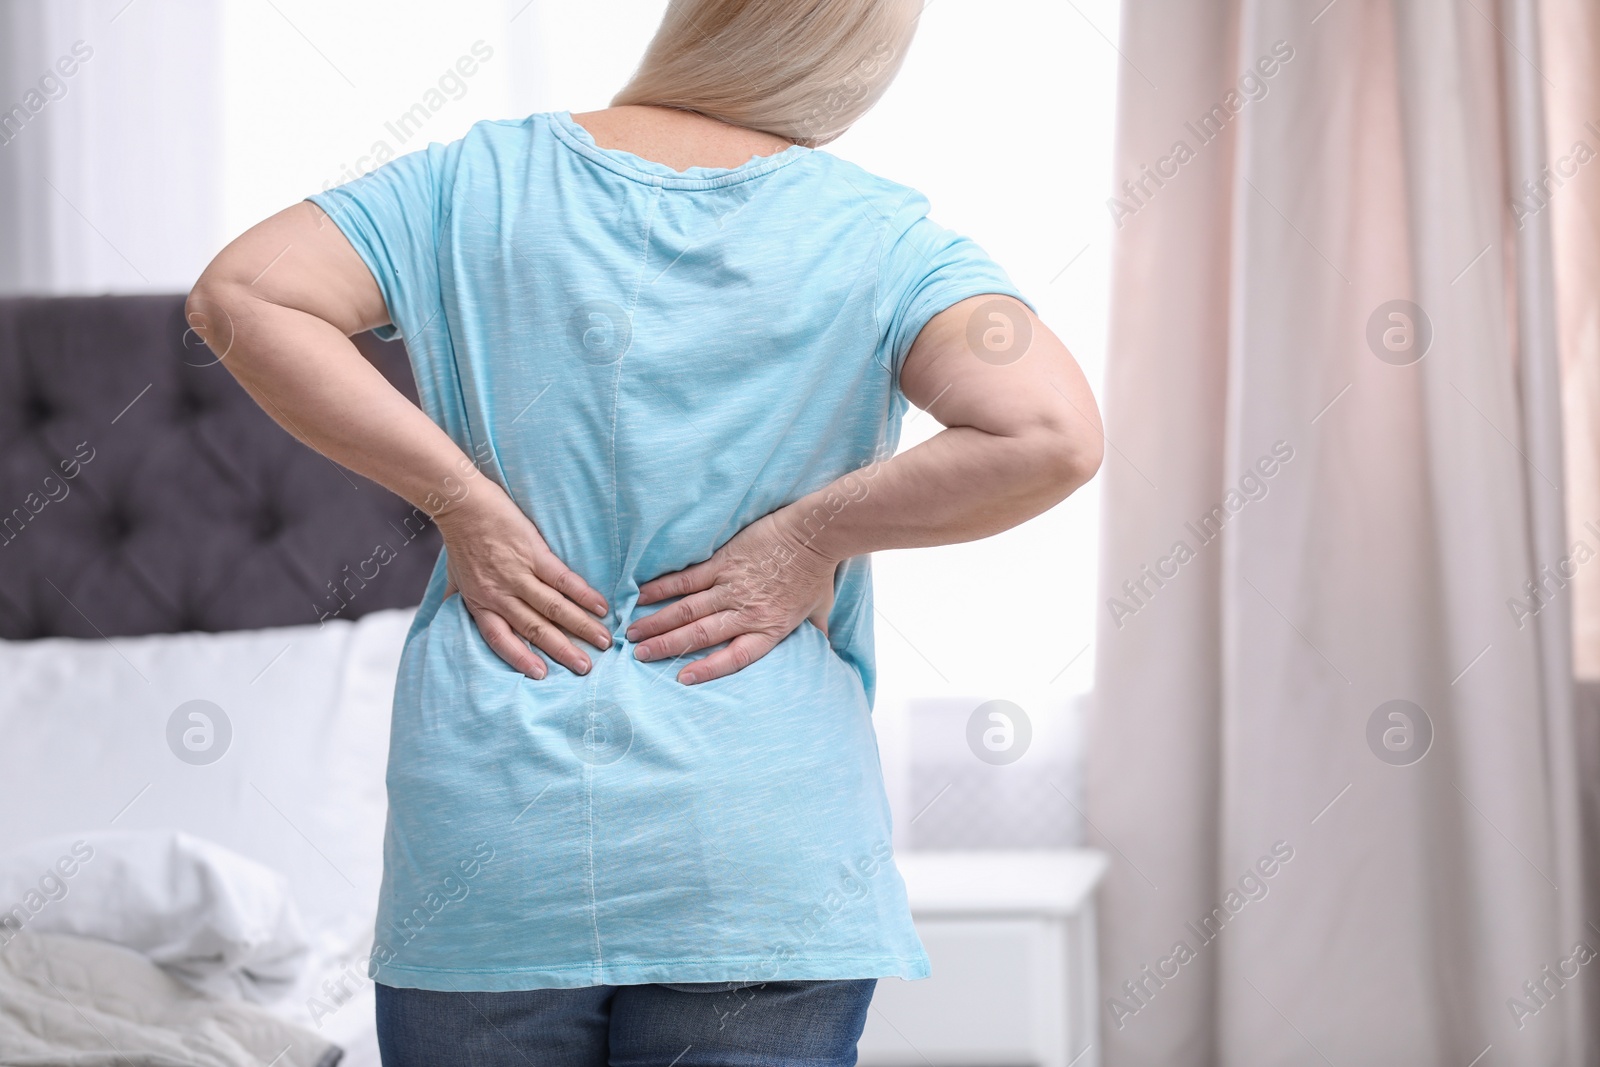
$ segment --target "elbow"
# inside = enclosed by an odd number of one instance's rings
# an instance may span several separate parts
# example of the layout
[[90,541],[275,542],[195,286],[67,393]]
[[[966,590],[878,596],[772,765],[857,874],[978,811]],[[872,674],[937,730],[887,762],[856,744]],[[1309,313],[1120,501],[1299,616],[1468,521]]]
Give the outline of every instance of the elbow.
[[217,262],[213,261],[196,281],[188,294],[185,304],[185,315],[192,327],[197,319],[228,314],[226,307],[233,296],[234,284],[219,272]]
[[1091,406],[1089,416],[1069,404],[1042,417],[1034,427],[1031,465],[1038,473],[1041,488],[1059,502],[1092,480],[1100,468],[1104,454],[1104,437],[1097,414]]
[[1031,504],[1034,515],[1053,507],[1089,482],[1098,471],[1103,457],[1101,438],[1094,435],[1040,427],[1012,439],[1012,453],[1007,462],[1014,475],[1016,488]]
[[186,322],[191,331],[214,352],[219,362],[225,361],[233,344],[239,295],[235,284],[216,277],[209,267],[197,281],[188,294],[184,308]]
[[1100,469],[1104,456],[1104,437],[1100,432],[1092,435],[1081,435],[1071,443],[1069,452],[1068,463],[1070,471],[1071,492],[1081,487],[1093,479]]
[[201,316],[218,308],[222,295],[228,287],[229,278],[225,271],[224,261],[226,257],[224,252],[213,259],[202,272],[188,293],[185,305],[185,315],[192,325],[196,316]]
[[1064,499],[1092,480],[1100,468],[1104,455],[1103,436],[1085,431],[1053,436],[1048,461],[1043,465],[1049,472],[1051,487]]
[[184,307],[185,319],[189,327],[206,340],[206,328],[208,317],[205,310],[213,304],[211,293],[207,289],[203,276],[189,291]]

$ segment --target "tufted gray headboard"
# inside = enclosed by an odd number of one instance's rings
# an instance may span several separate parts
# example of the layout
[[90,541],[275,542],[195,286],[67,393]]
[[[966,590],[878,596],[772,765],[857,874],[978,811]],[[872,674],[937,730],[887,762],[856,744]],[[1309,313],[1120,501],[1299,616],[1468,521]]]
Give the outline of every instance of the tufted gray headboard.
[[[198,630],[218,631],[308,623],[418,603],[441,543],[431,522],[406,502],[304,447],[265,415],[185,325],[182,296],[0,299],[0,639],[113,636]],[[415,389],[402,343],[380,342],[369,334],[356,339],[364,354],[413,400]]]

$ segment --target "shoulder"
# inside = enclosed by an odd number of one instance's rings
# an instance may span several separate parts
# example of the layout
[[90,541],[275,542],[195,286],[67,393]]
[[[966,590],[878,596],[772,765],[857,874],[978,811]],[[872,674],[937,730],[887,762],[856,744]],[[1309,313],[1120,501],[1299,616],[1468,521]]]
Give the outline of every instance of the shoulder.
[[529,145],[551,137],[549,115],[538,113],[515,119],[485,119],[474,122],[460,138],[446,142],[435,141],[412,150],[409,155],[425,156],[434,168],[445,167],[459,168],[516,158],[515,153],[525,151]]
[[452,142],[430,144],[427,150],[435,155],[436,162],[448,164],[457,168],[514,159],[517,153],[525,152],[531,143],[550,137],[548,115],[534,114],[518,119],[486,119],[475,122],[463,136]]
[[823,150],[815,150],[810,158],[811,172],[832,189],[833,194],[860,207],[870,222],[887,238],[891,240],[903,234],[927,216],[930,210],[929,200],[917,189],[878,174]]
[[536,143],[551,136],[545,115],[535,114],[517,119],[488,119],[477,121],[459,138],[446,142],[437,141],[413,149],[395,160],[396,165],[421,172],[443,200],[449,200],[458,189],[469,190],[486,180],[525,167]]
[[549,135],[552,115],[548,113],[535,113],[519,118],[483,119],[474,123],[458,142],[465,146],[490,146],[529,141],[536,138]]

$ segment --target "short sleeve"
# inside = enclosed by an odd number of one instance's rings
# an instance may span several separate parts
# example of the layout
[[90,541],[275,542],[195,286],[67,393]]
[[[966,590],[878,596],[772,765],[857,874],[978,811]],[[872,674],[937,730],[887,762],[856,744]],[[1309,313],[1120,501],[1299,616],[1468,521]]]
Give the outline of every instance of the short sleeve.
[[393,325],[373,331],[385,340],[418,335],[440,306],[440,280],[438,264],[439,235],[443,218],[441,176],[454,146],[434,144],[423,150],[407,154],[345,184],[308,197],[328,214],[367,265],[380,289]]
[[876,302],[879,337],[878,360],[898,380],[906,355],[929,320],[956,303],[975,296],[994,294],[1014,297],[1033,309],[1033,305],[1020,294],[1003,269],[974,241],[937,225],[927,217],[928,202],[919,194],[910,195],[890,220],[879,268]]

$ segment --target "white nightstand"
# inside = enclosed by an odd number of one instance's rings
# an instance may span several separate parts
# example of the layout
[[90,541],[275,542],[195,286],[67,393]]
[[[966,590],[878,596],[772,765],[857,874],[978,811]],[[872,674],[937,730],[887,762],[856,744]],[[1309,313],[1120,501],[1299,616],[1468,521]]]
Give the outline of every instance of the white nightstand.
[[916,926],[932,962],[933,977],[919,982],[880,980],[859,1048],[861,1067],[1099,1067],[1094,891],[1108,863],[1105,854],[1090,850],[898,852],[895,860],[904,878]]

